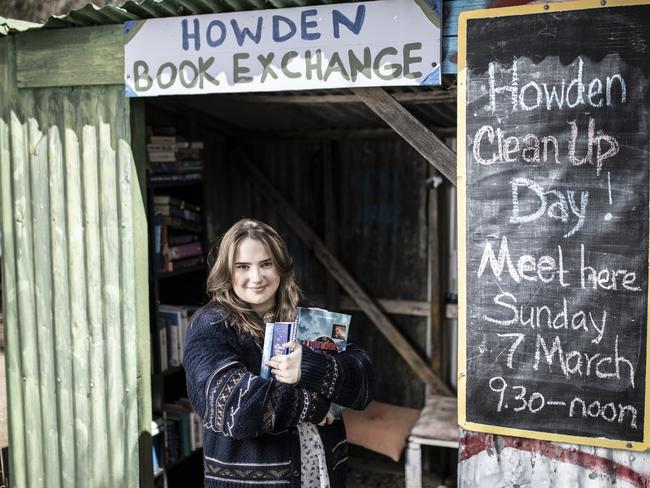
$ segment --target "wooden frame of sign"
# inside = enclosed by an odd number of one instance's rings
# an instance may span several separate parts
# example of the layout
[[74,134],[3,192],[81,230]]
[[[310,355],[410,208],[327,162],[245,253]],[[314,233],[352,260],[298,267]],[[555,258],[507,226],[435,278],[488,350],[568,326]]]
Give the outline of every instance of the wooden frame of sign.
[[465,12],[459,19],[458,101],[459,313],[459,422],[464,428],[484,432],[642,451],[650,446],[648,411],[648,276],[650,88],[647,50],[650,43],[650,5],[647,1],[601,1],[544,4]]

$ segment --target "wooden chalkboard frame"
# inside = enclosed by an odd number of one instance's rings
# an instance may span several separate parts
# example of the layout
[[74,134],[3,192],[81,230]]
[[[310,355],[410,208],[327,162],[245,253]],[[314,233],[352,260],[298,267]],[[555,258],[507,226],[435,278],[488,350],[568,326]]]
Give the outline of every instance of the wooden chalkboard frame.
[[[559,434],[485,424],[468,421],[466,417],[467,401],[467,329],[467,282],[466,278],[467,246],[466,230],[467,222],[466,200],[467,196],[466,177],[467,153],[466,149],[467,129],[466,125],[467,109],[467,29],[469,20],[536,14],[551,14],[563,11],[650,5],[650,0],[581,0],[569,2],[559,2],[469,11],[460,14],[458,24],[458,95],[457,104],[458,149],[457,190],[458,220],[458,286],[459,290],[458,317],[459,334],[458,343],[458,417],[459,425],[468,430],[560,442],[598,446],[599,447],[644,451],[650,448],[650,361],[646,361],[645,376],[645,410],[643,430],[643,440],[639,442]],[[650,337],[646,342],[646,358],[650,358]],[[647,311],[647,324],[650,324],[650,304]]]

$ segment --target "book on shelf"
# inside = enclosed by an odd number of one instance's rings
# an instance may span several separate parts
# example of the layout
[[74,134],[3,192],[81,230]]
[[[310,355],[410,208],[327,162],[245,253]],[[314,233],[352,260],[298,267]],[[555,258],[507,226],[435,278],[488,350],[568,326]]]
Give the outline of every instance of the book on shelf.
[[166,151],[149,151],[148,154],[150,162],[155,163],[162,162],[160,163],[171,162],[176,162],[177,160],[176,156],[176,152],[172,150],[168,150]]
[[193,182],[197,182],[202,180],[203,176],[201,172],[188,172],[186,173],[156,173],[150,174],[149,179],[150,183],[176,183]]
[[171,427],[173,431],[172,436],[172,442],[169,442],[166,448],[170,458],[176,461],[180,459],[188,456],[193,452],[203,446],[202,423],[200,417],[194,412],[190,403],[189,399],[183,397],[172,403],[165,403],[163,407],[167,421],[166,425]]
[[165,451],[164,426],[164,419],[160,417],[153,420],[151,425],[152,445],[152,449],[153,467],[154,475],[163,469],[163,465],[164,459],[163,454]]
[[168,246],[168,259],[172,261],[180,260],[188,258],[191,258],[203,255],[203,251],[201,243],[197,241],[188,243],[174,246]]
[[199,237],[197,234],[185,233],[181,234],[175,234],[167,237],[167,246],[176,246],[190,243],[198,241]]
[[196,212],[200,212],[200,207],[189,203],[184,200],[167,195],[154,195],[154,205],[171,205],[183,208]]
[[163,225],[173,227],[191,232],[200,233],[202,228],[201,225],[178,217],[168,216],[159,214],[161,218],[160,219],[160,225]]
[[197,223],[200,223],[201,217],[200,213],[189,209],[174,205],[154,204],[154,212],[161,215],[166,216],[175,217]]
[[168,352],[168,338],[167,323],[163,320],[158,320],[156,330],[156,338],[158,346],[158,353],[157,357],[158,361],[157,366],[157,371],[160,372],[166,371],[169,367]]
[[[270,371],[264,363],[274,355],[289,354],[292,350],[281,347],[285,342],[297,341],[303,347],[322,354],[336,354],[346,349],[351,316],[346,314],[337,313],[318,308],[310,308],[298,307],[296,322],[278,322],[266,324],[264,344],[262,350],[263,354],[260,375],[265,378],[270,377]],[[333,403],[329,411],[337,418],[341,418],[341,407]]]
[[176,143],[177,139],[175,135],[151,135],[149,138],[149,144],[160,145],[168,145]]
[[[192,316],[198,307],[186,305],[170,305],[162,304],[158,306],[158,330],[164,329],[166,332],[166,349],[160,349],[160,355],[166,354],[166,363],[168,367],[176,367],[182,365],[183,355],[183,344],[188,327]],[[168,368],[161,368],[161,372]]]

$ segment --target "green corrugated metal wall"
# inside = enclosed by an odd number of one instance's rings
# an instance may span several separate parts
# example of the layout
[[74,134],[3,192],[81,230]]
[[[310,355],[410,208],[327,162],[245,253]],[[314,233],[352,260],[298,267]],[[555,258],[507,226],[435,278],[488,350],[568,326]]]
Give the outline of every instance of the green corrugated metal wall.
[[65,487],[138,487],[139,439],[149,405],[137,403],[139,394],[146,399],[148,383],[138,383],[138,378],[150,378],[139,352],[145,336],[138,330],[142,321],[142,293],[135,286],[147,286],[139,255],[143,208],[130,143],[130,109],[121,86],[17,90],[15,86],[13,38],[0,39],[0,189],[7,374],[9,413],[10,471],[14,488]]

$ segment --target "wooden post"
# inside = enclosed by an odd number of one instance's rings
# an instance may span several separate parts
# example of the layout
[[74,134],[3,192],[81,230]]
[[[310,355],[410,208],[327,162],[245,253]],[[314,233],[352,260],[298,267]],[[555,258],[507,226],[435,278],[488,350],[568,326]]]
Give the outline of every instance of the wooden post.
[[412,146],[430,163],[453,184],[456,185],[456,154],[409,112],[396,100],[382,88],[352,88],[353,93],[359,98]]
[[451,395],[450,389],[437,377],[426,363],[403,337],[396,327],[383,313],[342,264],[327,248],[321,240],[315,233],[302,219],[295,210],[274,187],[242,151],[238,151],[236,157],[243,169],[249,174],[252,182],[264,197],[270,201],[296,234],[314,253],[317,258],[361,308],[375,325],[395,348],[422,381],[429,385],[435,390],[447,395]]
[[[428,254],[427,258],[428,270],[428,289],[430,305],[430,312],[429,321],[431,357],[430,360],[432,369],[437,375],[441,375],[442,366],[441,357],[442,350],[441,343],[441,292],[440,281],[441,277],[440,268],[439,223],[438,200],[438,192],[436,187],[436,183],[432,175],[430,181],[430,185],[427,197],[428,201]],[[435,176],[439,182],[443,182],[441,178]],[[430,174],[436,172],[431,170]]]

